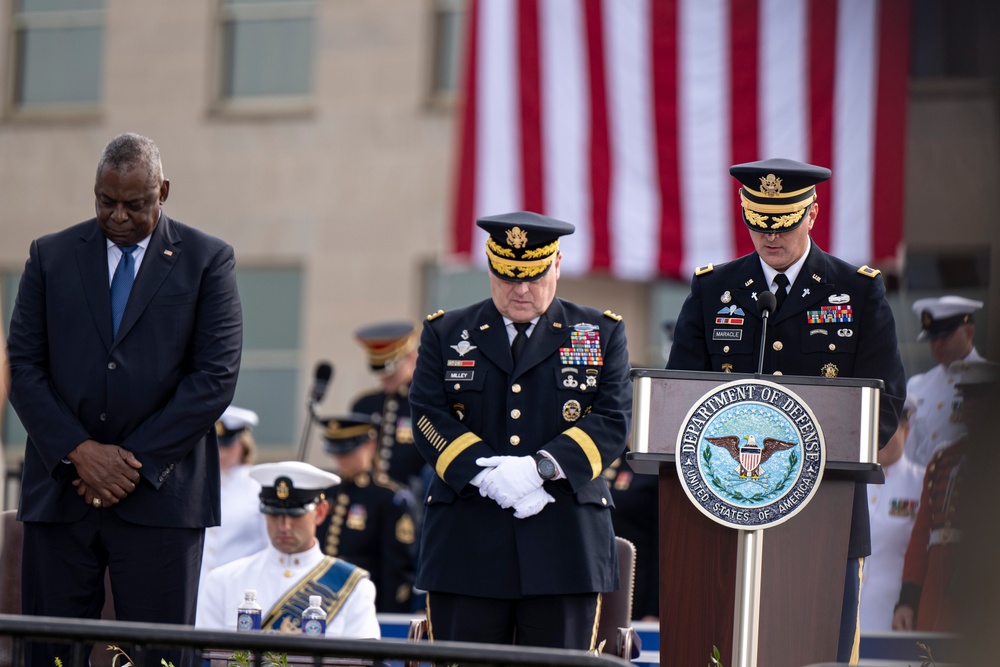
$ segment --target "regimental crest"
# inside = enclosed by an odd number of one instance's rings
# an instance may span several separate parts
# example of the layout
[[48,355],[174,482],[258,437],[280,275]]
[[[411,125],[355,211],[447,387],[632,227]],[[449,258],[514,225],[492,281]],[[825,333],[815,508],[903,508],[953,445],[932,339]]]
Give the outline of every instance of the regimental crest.
[[769,174],[764,177],[760,177],[761,186],[761,190],[764,195],[768,197],[778,197],[782,190],[781,179],[773,174]]
[[689,411],[677,440],[676,455],[678,473],[685,492],[698,509],[718,523],[737,529],[757,530],[779,524],[795,515],[809,502],[821,482],[825,460],[825,446],[820,426],[809,407],[786,387],[764,380],[740,380],[719,386],[702,396]]
[[506,231],[506,237],[507,243],[510,247],[518,249],[525,247],[528,243],[527,232],[518,227],[514,227],[511,229]]

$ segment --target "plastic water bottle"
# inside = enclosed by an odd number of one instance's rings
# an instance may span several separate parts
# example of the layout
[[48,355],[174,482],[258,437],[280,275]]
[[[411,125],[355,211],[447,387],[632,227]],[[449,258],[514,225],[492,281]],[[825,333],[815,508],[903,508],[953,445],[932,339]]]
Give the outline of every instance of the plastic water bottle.
[[261,628],[261,623],[262,609],[256,599],[256,590],[252,589],[246,589],[244,595],[244,600],[238,609],[237,626],[237,632],[260,632]]
[[324,636],[326,629],[326,613],[321,606],[322,600],[322,596],[310,596],[309,601],[309,606],[303,611],[301,627],[303,635],[314,636]]

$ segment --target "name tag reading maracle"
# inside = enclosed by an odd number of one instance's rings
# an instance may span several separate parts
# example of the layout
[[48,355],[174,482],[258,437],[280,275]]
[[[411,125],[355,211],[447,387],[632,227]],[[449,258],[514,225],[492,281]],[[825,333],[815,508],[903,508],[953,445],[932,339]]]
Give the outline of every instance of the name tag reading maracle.
[[469,370],[447,370],[445,376],[445,381],[470,381],[473,379],[475,371]]
[[742,329],[713,329],[713,340],[742,340]]

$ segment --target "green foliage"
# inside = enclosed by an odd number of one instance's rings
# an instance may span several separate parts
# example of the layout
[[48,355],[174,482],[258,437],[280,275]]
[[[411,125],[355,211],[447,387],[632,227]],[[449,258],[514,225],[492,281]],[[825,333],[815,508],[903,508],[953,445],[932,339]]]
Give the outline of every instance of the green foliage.
[[[251,651],[242,650],[238,651],[234,651],[229,660],[229,667],[253,667],[254,663],[254,659]],[[286,654],[278,654],[271,652],[264,652],[261,657],[261,661],[262,667],[288,667],[289,663]]]
[[936,663],[934,659],[930,648],[926,645],[917,641],[917,645],[924,653],[919,657],[925,661],[921,663],[921,667],[935,667]]
[[711,654],[710,659],[709,667],[725,667],[721,662],[721,655],[719,650],[717,646],[713,645]]

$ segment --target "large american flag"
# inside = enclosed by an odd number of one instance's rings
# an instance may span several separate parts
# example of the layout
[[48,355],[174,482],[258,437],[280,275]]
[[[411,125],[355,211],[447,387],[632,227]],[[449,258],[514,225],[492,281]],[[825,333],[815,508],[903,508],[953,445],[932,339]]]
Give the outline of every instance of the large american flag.
[[754,250],[739,213],[738,183],[728,174],[729,165],[772,157],[787,157],[832,168],[833,179],[819,187],[820,217],[811,234],[820,247],[858,265],[892,262],[902,238],[904,151],[911,0],[472,0],[468,17],[464,106],[460,125],[453,227],[453,250],[483,265],[485,234],[473,224],[478,216],[529,209],[576,224],[576,234],[563,239],[563,270],[571,274],[606,273],[622,279],[687,278],[696,266],[730,259]]

